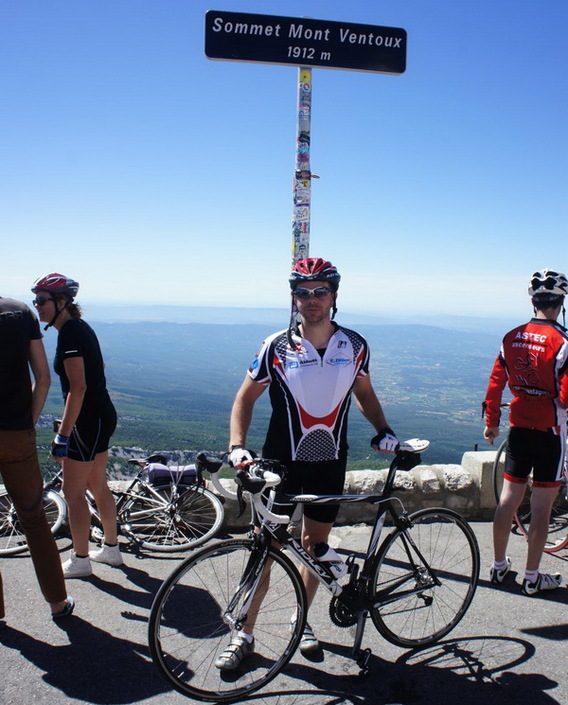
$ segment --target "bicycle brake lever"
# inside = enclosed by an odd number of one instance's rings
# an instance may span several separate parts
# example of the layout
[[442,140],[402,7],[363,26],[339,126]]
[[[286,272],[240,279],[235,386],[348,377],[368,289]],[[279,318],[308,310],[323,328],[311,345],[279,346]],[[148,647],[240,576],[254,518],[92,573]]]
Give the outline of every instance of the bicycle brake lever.
[[239,510],[237,516],[238,519],[244,514],[246,507],[246,503],[244,499],[242,486],[239,485],[237,488],[237,497]]

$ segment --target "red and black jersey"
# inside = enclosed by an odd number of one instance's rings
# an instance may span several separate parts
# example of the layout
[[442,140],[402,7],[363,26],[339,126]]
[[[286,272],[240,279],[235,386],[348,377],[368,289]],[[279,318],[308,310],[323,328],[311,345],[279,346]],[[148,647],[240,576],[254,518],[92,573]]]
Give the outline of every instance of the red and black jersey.
[[529,322],[514,329],[505,335],[491,374],[485,400],[486,416],[486,426],[495,427],[499,425],[502,393],[507,383],[513,396],[509,412],[510,425],[539,430],[555,429],[566,424],[568,400],[568,332],[560,324],[550,320],[533,318]]
[[264,455],[284,462],[300,460],[309,462],[345,459],[347,451],[347,419],[352,390],[357,378],[368,375],[370,353],[365,339],[356,332],[338,326],[321,355],[308,340],[294,333],[293,338],[295,346],[292,350],[288,344],[286,331],[281,331],[270,336],[264,341],[248,371],[249,376],[258,383],[269,386],[272,414],[263,451]]

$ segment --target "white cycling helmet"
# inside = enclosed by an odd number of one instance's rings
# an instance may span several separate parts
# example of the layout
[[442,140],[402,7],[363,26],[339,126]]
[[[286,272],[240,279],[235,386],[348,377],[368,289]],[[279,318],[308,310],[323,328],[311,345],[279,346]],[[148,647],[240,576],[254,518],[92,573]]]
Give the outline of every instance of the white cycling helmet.
[[530,297],[545,295],[548,297],[557,296],[566,296],[568,293],[568,280],[564,274],[548,269],[544,269],[534,273],[531,278],[528,291]]

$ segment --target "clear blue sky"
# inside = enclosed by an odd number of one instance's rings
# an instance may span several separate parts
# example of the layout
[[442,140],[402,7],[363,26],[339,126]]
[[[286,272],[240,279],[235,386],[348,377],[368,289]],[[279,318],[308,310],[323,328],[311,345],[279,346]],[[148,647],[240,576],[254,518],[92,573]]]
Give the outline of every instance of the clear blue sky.
[[530,313],[525,287],[533,269],[549,266],[567,271],[568,69],[567,0],[479,0],[470,3],[453,0],[270,0],[0,0],[0,69],[1,87],[0,226],[2,234],[2,294],[30,299],[29,286],[37,276],[57,269],[81,281],[80,303],[167,303],[179,305],[287,306],[291,243],[292,183],[295,155],[297,68],[269,65],[209,61],[204,54],[204,17],[208,8],[400,27],[408,32],[407,72],[401,76],[313,69],[312,164],[321,179],[313,183],[311,253],[332,259],[343,275],[339,305],[348,311],[404,313],[422,312],[524,317]]

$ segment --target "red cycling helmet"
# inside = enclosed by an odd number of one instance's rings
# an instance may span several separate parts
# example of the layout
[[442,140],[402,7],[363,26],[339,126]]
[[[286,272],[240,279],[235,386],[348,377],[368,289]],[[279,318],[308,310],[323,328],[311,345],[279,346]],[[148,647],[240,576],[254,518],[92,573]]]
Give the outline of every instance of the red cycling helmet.
[[310,281],[320,281],[330,283],[333,291],[337,291],[339,284],[341,278],[336,268],[328,261],[321,258],[306,258],[296,262],[289,278],[289,282],[292,290],[302,283]]
[[72,299],[76,297],[79,289],[79,283],[59,273],[50,273],[38,279],[34,284],[31,290],[35,295],[38,291],[48,291],[54,294],[64,294]]

